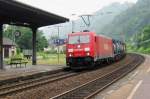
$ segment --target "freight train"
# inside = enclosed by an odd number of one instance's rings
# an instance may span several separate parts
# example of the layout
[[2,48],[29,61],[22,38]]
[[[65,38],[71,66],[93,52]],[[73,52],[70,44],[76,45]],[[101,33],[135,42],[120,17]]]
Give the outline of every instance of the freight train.
[[117,61],[123,57],[124,55],[125,57],[126,47],[125,43],[118,40],[113,39],[102,35],[98,35],[94,32],[84,31],[86,32],[78,32],[70,34],[68,34],[68,37],[66,47],[66,62],[67,66],[68,66],[73,69],[93,68],[96,63],[100,63],[104,61],[108,62]]

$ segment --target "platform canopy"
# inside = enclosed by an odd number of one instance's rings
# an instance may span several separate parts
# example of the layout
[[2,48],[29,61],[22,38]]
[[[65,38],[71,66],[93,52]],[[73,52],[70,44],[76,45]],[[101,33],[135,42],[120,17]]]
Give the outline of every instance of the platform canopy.
[[60,23],[65,23],[63,22],[69,21],[69,19],[53,14],[39,9],[16,1],[14,0],[0,0],[0,69],[3,69],[3,24],[7,24],[21,26],[29,27],[31,28],[33,33],[32,34],[32,47],[33,45],[32,52],[32,64],[35,65],[36,65],[36,34],[37,28],[44,26],[52,25]]
[[0,0],[0,23],[5,24],[9,24],[22,26],[33,27],[40,27],[50,25],[61,23],[68,21],[69,21],[69,19],[53,14],[39,9],[34,7],[32,7],[28,5],[18,2],[14,0]]

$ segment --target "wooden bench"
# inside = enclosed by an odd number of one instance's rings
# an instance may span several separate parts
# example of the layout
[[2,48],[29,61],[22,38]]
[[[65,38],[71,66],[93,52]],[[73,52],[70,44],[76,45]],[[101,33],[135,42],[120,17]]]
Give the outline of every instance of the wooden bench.
[[25,64],[25,68],[26,66],[26,65],[28,62],[21,58],[11,58],[10,63],[11,67],[14,65],[16,65],[16,69],[18,64],[20,65],[20,69],[21,68],[21,64]]

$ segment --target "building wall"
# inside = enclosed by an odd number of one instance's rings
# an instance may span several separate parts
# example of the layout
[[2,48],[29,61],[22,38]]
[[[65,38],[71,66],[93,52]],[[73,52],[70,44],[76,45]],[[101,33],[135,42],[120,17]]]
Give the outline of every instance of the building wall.
[[[15,55],[16,55],[16,47],[10,46],[4,46],[3,51],[3,58],[9,58]],[[5,48],[8,48],[8,52],[5,52]],[[8,53],[8,57],[5,57],[5,54]]]
[[[9,50],[9,57],[11,57],[15,55],[16,55],[16,47],[11,47]],[[13,54],[13,52],[14,52],[14,53]]]
[[3,59],[4,57],[4,47],[3,49]]

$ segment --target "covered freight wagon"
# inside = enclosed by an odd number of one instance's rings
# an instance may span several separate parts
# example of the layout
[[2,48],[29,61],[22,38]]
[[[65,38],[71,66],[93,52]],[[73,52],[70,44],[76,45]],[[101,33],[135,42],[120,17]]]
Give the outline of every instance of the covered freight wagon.
[[102,35],[96,35],[95,38],[95,43],[94,41],[95,47],[94,45],[95,50],[94,53],[95,51],[95,56],[96,58],[95,59],[96,61],[99,60],[109,59],[113,57],[114,56],[113,45],[112,39],[104,36]]

